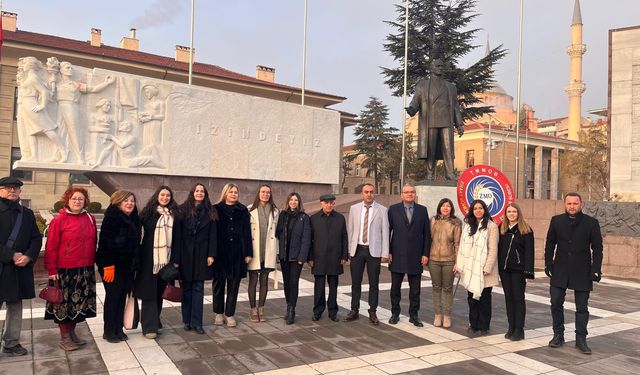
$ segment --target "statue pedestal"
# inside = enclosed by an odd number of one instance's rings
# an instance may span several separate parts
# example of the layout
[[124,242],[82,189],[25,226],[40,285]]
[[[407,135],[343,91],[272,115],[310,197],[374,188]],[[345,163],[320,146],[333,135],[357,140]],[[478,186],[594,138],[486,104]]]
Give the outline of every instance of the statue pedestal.
[[421,185],[416,185],[416,201],[420,204],[426,206],[430,217],[436,215],[437,205],[442,198],[449,198],[453,202],[456,216],[461,217],[457,201],[456,186]]

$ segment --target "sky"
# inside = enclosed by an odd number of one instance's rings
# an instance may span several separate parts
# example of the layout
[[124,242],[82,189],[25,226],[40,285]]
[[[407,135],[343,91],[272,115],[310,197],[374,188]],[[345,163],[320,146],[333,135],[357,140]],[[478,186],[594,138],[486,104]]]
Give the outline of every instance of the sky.
[[[405,4],[399,0],[308,0],[306,89],[348,97],[345,102],[332,108],[359,114],[371,96],[379,97],[389,108],[389,125],[400,129],[404,118],[402,98],[392,97],[379,68],[399,66],[383,48],[386,35],[398,32],[383,22],[397,19],[396,4]],[[256,64],[276,68],[276,82],[300,87],[302,79],[303,23],[304,0],[241,0],[229,1],[195,0],[195,22],[194,43],[196,61],[216,65],[254,77]],[[131,27],[136,27],[141,51],[173,57],[176,44],[189,46],[191,0],[112,0],[105,2],[86,0],[2,0],[2,10],[18,13],[18,29],[88,41],[91,27],[101,28],[103,44],[118,46],[121,38],[127,36]],[[568,82],[569,60],[566,49],[570,42],[570,29],[574,0],[524,0],[521,101],[532,106],[538,118],[547,119],[566,116],[568,101],[564,88]],[[583,96],[583,116],[589,110],[607,107],[608,73],[608,30],[618,28],[640,25],[640,0],[581,0],[581,5],[584,28],[583,43],[587,45],[587,52],[583,58],[583,80],[588,88]],[[520,0],[478,0],[475,11],[479,14],[469,27],[479,29],[473,43],[479,47],[458,62],[459,67],[467,67],[483,56],[488,39],[492,48],[502,44],[509,52],[496,67],[496,81],[516,100],[517,86]],[[351,143],[353,138],[348,130],[344,143]]]

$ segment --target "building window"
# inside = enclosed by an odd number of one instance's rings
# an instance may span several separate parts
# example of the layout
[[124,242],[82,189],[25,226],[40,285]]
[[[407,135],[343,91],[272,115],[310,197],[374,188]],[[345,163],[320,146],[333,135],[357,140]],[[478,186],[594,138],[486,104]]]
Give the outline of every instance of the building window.
[[360,165],[359,163],[355,165],[355,176],[358,176],[358,178],[361,174],[361,163]]
[[80,173],[70,173],[69,176],[69,184],[72,185],[89,185],[91,181],[84,174]]
[[30,208],[31,208],[31,200],[29,199],[22,199],[21,197],[20,202],[20,203],[23,207]]
[[23,181],[29,181],[29,182],[33,180],[33,171],[21,170],[14,170],[13,168],[14,162],[21,159],[21,155],[20,148],[15,147],[11,149],[11,166],[10,164],[11,171],[10,175],[17,178],[21,179]]
[[349,189],[348,187],[344,187],[343,190],[343,194],[347,194],[349,193]]
[[467,168],[471,167],[475,165],[474,154],[474,150],[467,150],[466,153],[466,166]]
[[552,162],[553,161],[549,160],[547,162],[547,181],[551,181],[551,168]]
[[18,87],[15,87],[14,94],[13,114],[13,120],[16,121],[17,121],[17,117],[18,99]]

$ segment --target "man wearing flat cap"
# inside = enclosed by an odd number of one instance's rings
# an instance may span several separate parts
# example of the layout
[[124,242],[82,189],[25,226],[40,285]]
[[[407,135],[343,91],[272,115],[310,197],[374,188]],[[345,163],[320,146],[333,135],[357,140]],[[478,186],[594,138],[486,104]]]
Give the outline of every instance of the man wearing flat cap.
[[[320,319],[326,307],[328,307],[328,314],[330,319],[335,322],[339,321],[338,316],[337,291],[339,275],[343,273],[343,265],[348,259],[348,241],[345,217],[334,210],[335,198],[334,194],[325,194],[320,197],[321,210],[310,217],[312,232],[312,245],[309,263],[315,278],[314,285],[314,304],[312,321],[316,321]],[[329,299],[325,300],[325,283],[329,284]]]
[[4,330],[2,337],[3,345],[2,352],[15,356],[27,354],[27,350],[19,344],[22,322],[22,299],[31,299],[35,297],[33,266],[39,254],[42,242],[42,238],[37,226],[33,212],[20,204],[20,196],[23,183],[18,179],[11,176],[0,178],[0,310],[5,303],[7,309]]

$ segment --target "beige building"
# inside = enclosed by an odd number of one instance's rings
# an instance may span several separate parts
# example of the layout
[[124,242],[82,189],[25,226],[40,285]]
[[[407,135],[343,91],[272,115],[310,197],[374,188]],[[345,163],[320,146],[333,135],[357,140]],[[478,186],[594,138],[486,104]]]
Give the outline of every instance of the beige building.
[[[100,68],[158,79],[187,83],[188,77],[190,48],[176,45],[174,57],[156,55],[140,51],[140,42],[136,37],[135,29],[131,29],[128,35],[123,37],[119,47],[105,46],[101,40],[101,30],[95,28],[88,31],[89,40],[83,41],[25,31],[18,28],[18,14],[2,12],[3,41],[0,65],[0,176],[14,175],[22,179],[26,185],[23,195],[24,203],[36,209],[51,208],[69,184],[83,185],[89,189],[92,200],[99,201],[105,206],[109,199],[84,174],[41,171],[18,171],[12,169],[13,163],[21,157],[16,127],[17,90],[16,83],[17,62],[20,57],[32,56],[42,61],[52,56],[79,66]],[[194,58],[192,85],[212,88],[277,100],[297,103],[301,102],[301,89],[277,83],[275,79],[275,69],[258,65],[254,77],[235,72],[217,66],[199,62]],[[309,90],[305,90],[305,105],[315,107],[326,108],[344,101],[344,97]],[[355,121],[355,115],[341,112],[341,127],[352,126]]]

